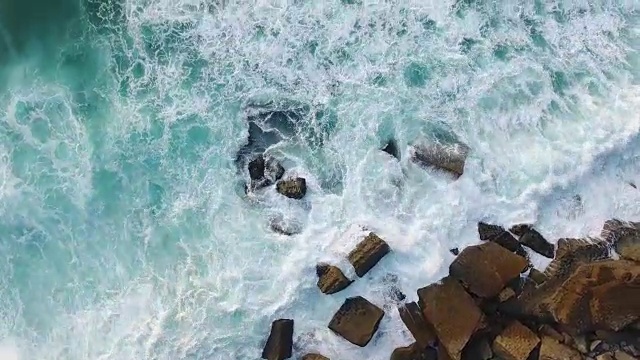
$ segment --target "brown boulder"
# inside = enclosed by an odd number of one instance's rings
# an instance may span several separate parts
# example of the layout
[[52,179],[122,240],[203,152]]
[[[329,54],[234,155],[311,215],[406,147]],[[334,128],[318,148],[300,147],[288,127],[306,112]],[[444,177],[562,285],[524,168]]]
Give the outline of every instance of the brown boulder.
[[302,199],[305,195],[307,190],[306,181],[304,178],[298,177],[292,179],[282,180],[278,181],[276,185],[276,190],[281,194],[289,198],[296,199]]
[[436,340],[436,337],[432,326],[425,321],[422,311],[416,302],[410,302],[398,308],[400,317],[408,329],[414,337],[417,343],[420,348],[425,348],[434,344]]
[[609,249],[606,243],[597,239],[573,239],[563,238],[558,240],[555,258],[549,264],[545,270],[545,275],[553,280],[565,280],[579,265],[609,258]]
[[390,248],[388,244],[374,233],[370,233],[367,237],[358,244],[355,249],[350,252],[348,256],[349,261],[355,269],[356,274],[360,277],[364,276],[367,272],[377,264],[386,254],[390,252]]
[[330,359],[322,355],[318,354],[306,354],[300,359],[303,360],[330,360]]
[[519,240],[521,244],[528,247],[539,254],[548,258],[553,258],[554,256],[555,249],[554,245],[550,243],[538,232],[534,228],[529,228],[520,238]]
[[555,340],[549,337],[543,336],[541,341],[541,345],[540,349],[539,360],[582,360],[583,356],[577,351],[567,346],[562,344]]
[[411,152],[411,159],[416,163],[425,167],[433,168],[447,172],[458,178],[463,174],[464,170],[465,162],[469,152],[469,147],[463,144],[445,145],[434,143],[426,145],[414,145]]
[[384,311],[361,296],[347,298],[339,310],[335,313],[328,326],[334,332],[353,344],[363,347],[367,345],[377,330],[380,322],[384,315]]
[[460,360],[462,350],[476,330],[480,327],[483,319],[483,314],[469,294],[464,289],[456,279],[447,276],[439,283],[432,284],[417,291],[420,301],[420,306],[427,322],[432,325],[441,344],[452,359]]
[[279,319],[272,322],[271,331],[262,353],[262,359],[273,360],[281,360],[290,358],[292,354],[293,334],[294,321],[290,319]]
[[323,294],[334,294],[348,287],[353,281],[349,280],[339,268],[335,266],[323,263],[316,265],[316,273],[318,277],[317,285]]
[[534,268],[532,268],[529,273],[528,277],[534,281],[535,283],[539,285],[543,283],[547,280],[547,276],[542,272]]
[[515,321],[505,328],[494,340],[492,348],[496,354],[505,360],[526,360],[537,345],[539,344],[540,340],[536,334],[519,322]]
[[405,347],[396,348],[391,355],[390,360],[437,360],[437,351],[433,348],[422,348],[415,343]]
[[509,281],[515,278],[519,277],[521,271],[526,268],[527,262],[525,258],[515,254],[492,242],[488,242],[480,245],[471,246],[464,249],[456,259],[451,264],[449,270],[451,276],[462,281],[469,289],[473,293],[481,297],[486,298],[493,297],[499,294]]
[[601,235],[605,240],[614,245],[614,248],[621,258],[640,262],[640,223],[630,222],[624,222],[616,219],[605,222]]

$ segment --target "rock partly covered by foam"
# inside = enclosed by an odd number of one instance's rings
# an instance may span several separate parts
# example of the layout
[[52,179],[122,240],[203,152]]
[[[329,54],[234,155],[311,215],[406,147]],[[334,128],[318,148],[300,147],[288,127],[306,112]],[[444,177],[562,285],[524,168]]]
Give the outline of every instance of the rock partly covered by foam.
[[422,312],[417,303],[413,302],[410,302],[398,308],[401,320],[403,321],[407,328],[411,333],[416,341],[417,346],[423,349],[433,345],[435,343],[436,339],[435,333],[431,325],[427,323]]
[[503,360],[526,360],[537,345],[539,344],[540,340],[536,334],[528,328],[517,321],[514,321],[503,330],[495,339],[492,347],[495,354],[499,355]]
[[300,177],[278,181],[276,188],[279,193],[289,198],[296,199],[301,199],[305,196],[307,191],[306,180]]
[[483,314],[474,301],[458,281],[451,277],[446,277],[439,283],[432,284],[417,291],[421,307],[426,320],[432,325],[441,344],[452,359],[460,360],[462,351],[473,334],[481,325],[483,318]]
[[421,348],[415,343],[405,347],[396,348],[391,355],[390,360],[437,360],[438,356],[437,351],[433,348]]
[[519,238],[520,243],[545,257],[550,258],[554,258],[555,246],[549,242],[537,231],[530,226]]
[[337,267],[329,264],[321,263],[316,266],[316,273],[318,277],[317,285],[321,292],[325,294],[333,294],[338,292],[344,289],[350,285],[353,282],[347,278],[341,270]]
[[399,160],[400,160],[400,152],[396,142],[394,139],[390,139],[382,149],[382,151],[390,155]]
[[384,256],[390,252],[390,248],[388,244],[374,233],[371,233],[363,239],[348,255],[348,260],[353,266],[357,275],[361,278],[363,276],[381,260]]
[[616,219],[605,222],[601,235],[607,241],[612,244],[616,252],[623,258],[635,261],[640,263],[640,223],[625,222]]
[[450,276],[460,280],[474,294],[480,297],[487,298],[496,296],[504,289],[508,282],[518,277],[528,264],[526,259],[509,251],[502,247],[492,242],[488,242],[483,244],[465,248],[451,264],[449,270]]
[[346,299],[341,307],[334,315],[329,324],[329,328],[334,332],[353,344],[363,347],[367,345],[377,330],[380,322],[384,315],[384,311],[361,296]]
[[469,147],[463,144],[457,144],[445,145],[437,143],[414,145],[411,150],[411,160],[423,166],[448,172],[457,178],[461,176],[464,172],[464,167],[469,151]]
[[478,222],[477,227],[480,240],[486,241],[503,234],[506,230],[501,226],[487,223],[483,222]]
[[512,252],[514,252],[519,255],[525,257],[527,256],[526,252],[516,238],[508,232],[501,226],[489,224],[482,222],[478,222],[478,233],[481,240],[494,242],[499,245]]
[[313,353],[314,354],[307,354],[303,356],[302,356],[301,360],[330,360],[330,359],[322,355]]
[[248,164],[248,169],[251,180],[259,180],[264,177],[265,165],[265,157],[261,154],[252,159]]
[[284,174],[285,170],[278,160],[272,157],[265,158],[264,154],[260,154],[255,157],[247,164],[250,180],[250,185],[246,187],[246,190],[256,190],[271,185],[281,178]]
[[271,331],[262,353],[262,358],[269,360],[282,360],[290,358],[292,354],[293,335],[294,321],[290,319],[281,319],[273,321],[271,328]]

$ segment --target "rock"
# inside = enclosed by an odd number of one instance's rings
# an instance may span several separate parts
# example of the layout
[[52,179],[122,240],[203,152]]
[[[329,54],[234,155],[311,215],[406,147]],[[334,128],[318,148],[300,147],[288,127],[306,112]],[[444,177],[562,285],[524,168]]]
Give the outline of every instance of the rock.
[[491,240],[493,238],[501,235],[507,231],[503,227],[496,225],[489,224],[482,222],[478,222],[477,226],[478,228],[479,239],[483,241]]
[[618,350],[619,351],[615,351],[614,356],[616,360],[637,360],[637,358],[625,352]]
[[301,233],[302,229],[301,225],[296,222],[292,220],[285,220],[285,218],[281,216],[276,216],[271,219],[269,223],[270,229],[274,232],[283,235],[290,236]]
[[261,154],[252,159],[248,164],[248,169],[251,180],[259,180],[264,177],[265,163],[265,157]]
[[349,261],[355,269],[356,274],[360,277],[364,276],[367,272],[377,264],[384,256],[390,252],[390,248],[387,243],[375,234],[371,232],[367,237],[358,244],[355,249],[350,252],[348,256]]
[[615,357],[614,359],[613,354],[608,353],[604,353],[604,354],[597,355],[595,359],[598,360],[615,360]]
[[617,261],[611,260],[581,265],[555,292],[547,301],[548,310],[557,322],[578,332],[599,329],[608,329],[617,331],[637,321],[640,316],[640,291],[640,267],[633,262],[622,260]]
[[531,224],[522,223],[524,224],[516,224],[509,228],[509,231],[519,237],[523,235],[532,228]]
[[545,274],[548,278],[563,279],[567,278],[579,265],[605,259],[609,257],[609,248],[605,242],[594,239],[571,239],[563,238],[558,240],[558,244],[555,257],[549,264],[545,270]]
[[323,263],[316,265],[316,273],[318,277],[317,285],[323,294],[333,294],[343,290],[350,285],[353,281],[349,280],[339,268],[335,266]]
[[563,342],[564,340],[564,336],[559,332],[548,324],[545,324],[540,327],[539,331],[540,335],[547,336],[552,338],[559,342]]
[[406,347],[401,347],[394,350],[391,355],[390,360],[437,360],[437,352],[434,348],[430,348],[422,349],[415,343]]
[[551,338],[544,336],[541,341],[539,360],[582,360],[583,358],[581,354],[577,351],[567,346],[562,344]]
[[478,296],[485,298],[493,297],[499,294],[509,281],[519,277],[520,273],[527,265],[526,259],[509,251],[491,241],[480,245],[471,246],[464,249],[456,259],[451,264],[449,270],[451,276],[461,281],[468,287],[470,291]]
[[[570,345],[575,349],[582,353],[583,354],[587,354],[589,351],[587,341],[585,337],[580,335],[576,335],[571,338],[572,340]],[[565,344],[569,345],[569,342]]]
[[264,170],[264,176],[270,183],[274,183],[279,180],[284,176],[285,170],[284,168],[278,160],[272,157],[267,158]]
[[397,159],[400,160],[400,152],[396,143],[394,139],[390,139],[387,143],[382,149],[382,151],[383,151]]
[[400,317],[413,336],[420,348],[425,348],[434,344],[436,340],[435,332],[431,325],[427,323],[420,308],[416,302],[410,302],[398,308]]
[[463,144],[445,145],[434,143],[427,145],[417,145],[412,147],[411,160],[423,166],[442,170],[450,173],[457,178],[463,175],[465,163],[469,150],[468,146]]
[[278,181],[276,188],[279,193],[289,198],[296,199],[302,199],[305,195],[307,190],[306,183],[306,179],[299,177],[293,179],[283,180]]
[[340,309],[335,313],[328,326],[334,332],[353,344],[363,347],[367,345],[377,330],[380,322],[384,315],[384,311],[361,296],[346,298]]
[[449,250],[451,254],[452,253],[455,257],[456,256],[459,254],[459,249],[457,248],[453,248]]
[[501,332],[496,338],[493,343],[492,350],[499,356],[505,360],[526,360],[535,347],[539,344],[540,340],[535,333],[519,322],[514,321]]
[[621,258],[640,262],[640,223],[628,222],[624,222],[616,219],[605,221],[601,235],[605,240],[614,245],[614,248]]
[[548,258],[553,258],[555,250],[554,245],[550,243],[539,233],[535,229],[531,228],[521,236],[519,240],[521,244],[528,247],[534,251]]
[[532,268],[529,273],[529,278],[533,280],[535,283],[539,285],[543,283],[547,280],[547,276],[545,274],[534,268]]
[[262,353],[262,359],[273,360],[281,360],[290,358],[292,354],[293,335],[294,321],[290,319],[281,319],[273,321],[271,328],[271,331]]
[[492,359],[494,355],[489,342],[485,337],[475,337],[469,342],[463,351],[462,358],[464,360],[488,360]]
[[383,292],[383,297],[387,303],[393,303],[398,304],[406,299],[406,295],[403,293],[398,285],[398,276],[394,274],[386,274],[382,279],[383,283],[385,284],[385,288]]
[[426,321],[432,325],[441,344],[452,359],[460,360],[462,350],[476,330],[480,327],[483,320],[483,314],[471,297],[464,289],[457,280],[451,277],[446,277],[439,283],[432,284],[417,291],[423,313]]
[[593,340],[589,346],[589,351],[593,353],[593,352],[597,352],[602,349],[603,345],[605,345],[603,341],[601,340],[595,340],[594,342]]
[[507,287],[503,289],[498,296],[498,300],[501,302],[504,302],[514,297],[515,297],[516,294],[514,290],[508,287]]
[[318,354],[306,354],[300,359],[303,360],[330,360],[330,359],[322,355]]

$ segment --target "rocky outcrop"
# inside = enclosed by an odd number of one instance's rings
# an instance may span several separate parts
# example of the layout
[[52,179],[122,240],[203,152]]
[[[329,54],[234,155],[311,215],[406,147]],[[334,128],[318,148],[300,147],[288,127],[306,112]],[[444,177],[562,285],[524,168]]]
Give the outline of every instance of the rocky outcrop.
[[529,273],[528,277],[534,281],[537,285],[539,285],[543,283],[548,279],[546,275],[542,272],[534,268],[532,268]]
[[483,241],[491,240],[493,238],[502,235],[506,230],[501,226],[490,224],[483,222],[478,222],[477,227],[478,229],[479,239]]
[[398,309],[401,319],[413,336],[416,341],[417,346],[423,349],[433,345],[436,340],[436,336],[432,327],[432,326],[425,321],[423,314],[417,303],[411,302],[402,306]]
[[514,237],[500,226],[479,222],[478,225],[478,232],[481,241],[492,241],[510,251],[524,257],[527,256],[526,252],[516,238]]
[[384,311],[361,296],[347,298],[339,310],[335,313],[328,326],[331,330],[353,344],[363,347],[367,345],[377,330],[380,322],[384,315]]
[[394,139],[390,139],[387,143],[382,149],[382,151],[390,155],[399,160],[400,160],[400,152],[396,142]]
[[460,144],[444,145],[435,143],[424,145],[416,145],[411,148],[411,160],[422,166],[441,170],[449,173],[458,179],[464,172],[464,167],[469,151],[468,145]]
[[539,356],[539,360],[583,360],[582,356],[579,352],[572,348],[562,344],[550,337],[544,336],[541,340],[540,352]]
[[333,294],[343,290],[352,283],[337,266],[321,263],[316,266],[316,273],[318,277],[317,285],[323,294]]
[[526,259],[509,251],[502,247],[492,242],[488,242],[483,244],[465,248],[451,264],[449,270],[450,276],[460,280],[473,294],[483,298],[490,298],[498,295],[511,280],[518,277],[527,265]]
[[523,235],[521,235],[519,239],[520,243],[545,257],[550,258],[554,258],[555,246],[549,242],[538,232],[534,229],[530,227],[529,229],[525,231]]
[[262,353],[262,359],[273,360],[282,360],[290,358],[292,354],[293,335],[294,321],[290,319],[281,319],[273,321],[271,328],[271,331]]
[[296,199],[301,199],[305,196],[307,191],[306,181],[303,177],[291,178],[293,179],[281,180],[277,182],[276,188],[279,193],[289,198]]
[[250,191],[254,191],[271,185],[281,178],[284,174],[285,170],[278,160],[272,157],[265,158],[264,154],[260,154],[255,157],[247,164],[250,180],[250,184],[246,185],[245,188],[246,192]]
[[264,177],[265,165],[265,157],[261,154],[252,159],[248,164],[248,169],[251,180],[259,180]]
[[558,240],[556,254],[554,260],[550,262],[544,272],[547,277],[556,280],[560,280],[564,279],[576,269],[579,265],[595,261],[609,258],[609,247],[606,243],[598,239],[572,239],[562,238]]
[[510,232],[520,237],[520,236],[524,235],[525,232],[532,228],[532,224],[520,223],[522,224],[517,224],[512,226],[509,228],[509,232]]
[[505,328],[494,340],[492,348],[495,354],[496,354],[505,360],[527,360],[529,356],[536,346],[539,344],[540,340],[536,334],[516,320]]
[[422,288],[417,291],[423,313],[426,321],[432,325],[441,344],[451,358],[455,360],[460,360],[462,351],[466,344],[474,333],[481,325],[483,318],[483,314],[469,294],[464,289],[458,281],[451,277],[446,277],[441,282]]
[[301,360],[330,360],[330,359],[322,355],[318,354],[305,354],[307,355],[302,356]]
[[357,275],[361,278],[363,276],[381,260],[384,256],[390,252],[390,248],[388,244],[374,233],[371,233],[363,239],[348,255],[348,260],[353,266]]
[[401,347],[394,350],[391,355],[390,360],[437,360],[438,358],[437,351],[433,348],[422,349],[415,343],[405,347]]

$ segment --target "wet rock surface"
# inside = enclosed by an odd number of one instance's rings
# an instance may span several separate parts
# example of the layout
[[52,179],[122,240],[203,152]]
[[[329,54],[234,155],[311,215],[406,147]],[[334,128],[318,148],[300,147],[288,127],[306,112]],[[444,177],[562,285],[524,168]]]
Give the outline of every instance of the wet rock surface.
[[412,147],[411,158],[414,162],[424,167],[431,168],[447,172],[451,174],[456,178],[460,177],[464,172],[464,167],[469,151],[468,145],[458,144],[445,145],[437,143],[430,143],[432,144],[415,145]]
[[316,265],[316,273],[318,277],[317,285],[323,294],[333,294],[343,290],[353,283],[351,282],[338,267],[324,263]]
[[397,144],[395,140],[394,139],[390,139],[382,149],[382,151],[390,155],[399,160],[400,160],[400,152]]
[[539,344],[540,340],[536,334],[518,321],[514,321],[499,334],[494,341],[492,348],[495,354],[496,354],[505,360],[527,360],[529,356],[536,346]]
[[549,242],[538,232],[534,228],[530,228],[521,235],[519,240],[521,244],[531,249],[539,254],[548,258],[554,258],[555,246]]
[[370,233],[348,254],[348,259],[354,268],[357,276],[362,277],[369,271],[386,255],[390,252],[390,248],[388,244],[374,233]]
[[276,188],[279,193],[289,198],[296,199],[301,199],[305,196],[307,191],[306,181],[303,177],[291,178],[293,179],[281,180],[277,182]]
[[271,327],[271,331],[262,353],[262,358],[269,360],[281,360],[291,358],[292,353],[294,321],[290,319],[280,319],[274,321]]
[[377,330],[380,322],[384,315],[384,311],[361,296],[347,298],[341,307],[334,315],[330,322],[328,327],[334,332],[353,344],[363,347],[367,345]]
[[425,349],[421,348],[414,343],[414,344],[405,347],[401,347],[394,350],[391,355],[390,360],[438,360],[437,350],[430,348]]
[[307,355],[302,356],[301,360],[330,360],[330,359],[322,355],[318,354],[305,354]]
[[416,341],[416,344],[423,349],[433,345],[436,340],[436,336],[434,330],[431,325],[427,323],[421,310],[417,303],[413,302],[410,302],[398,308],[401,319]]

